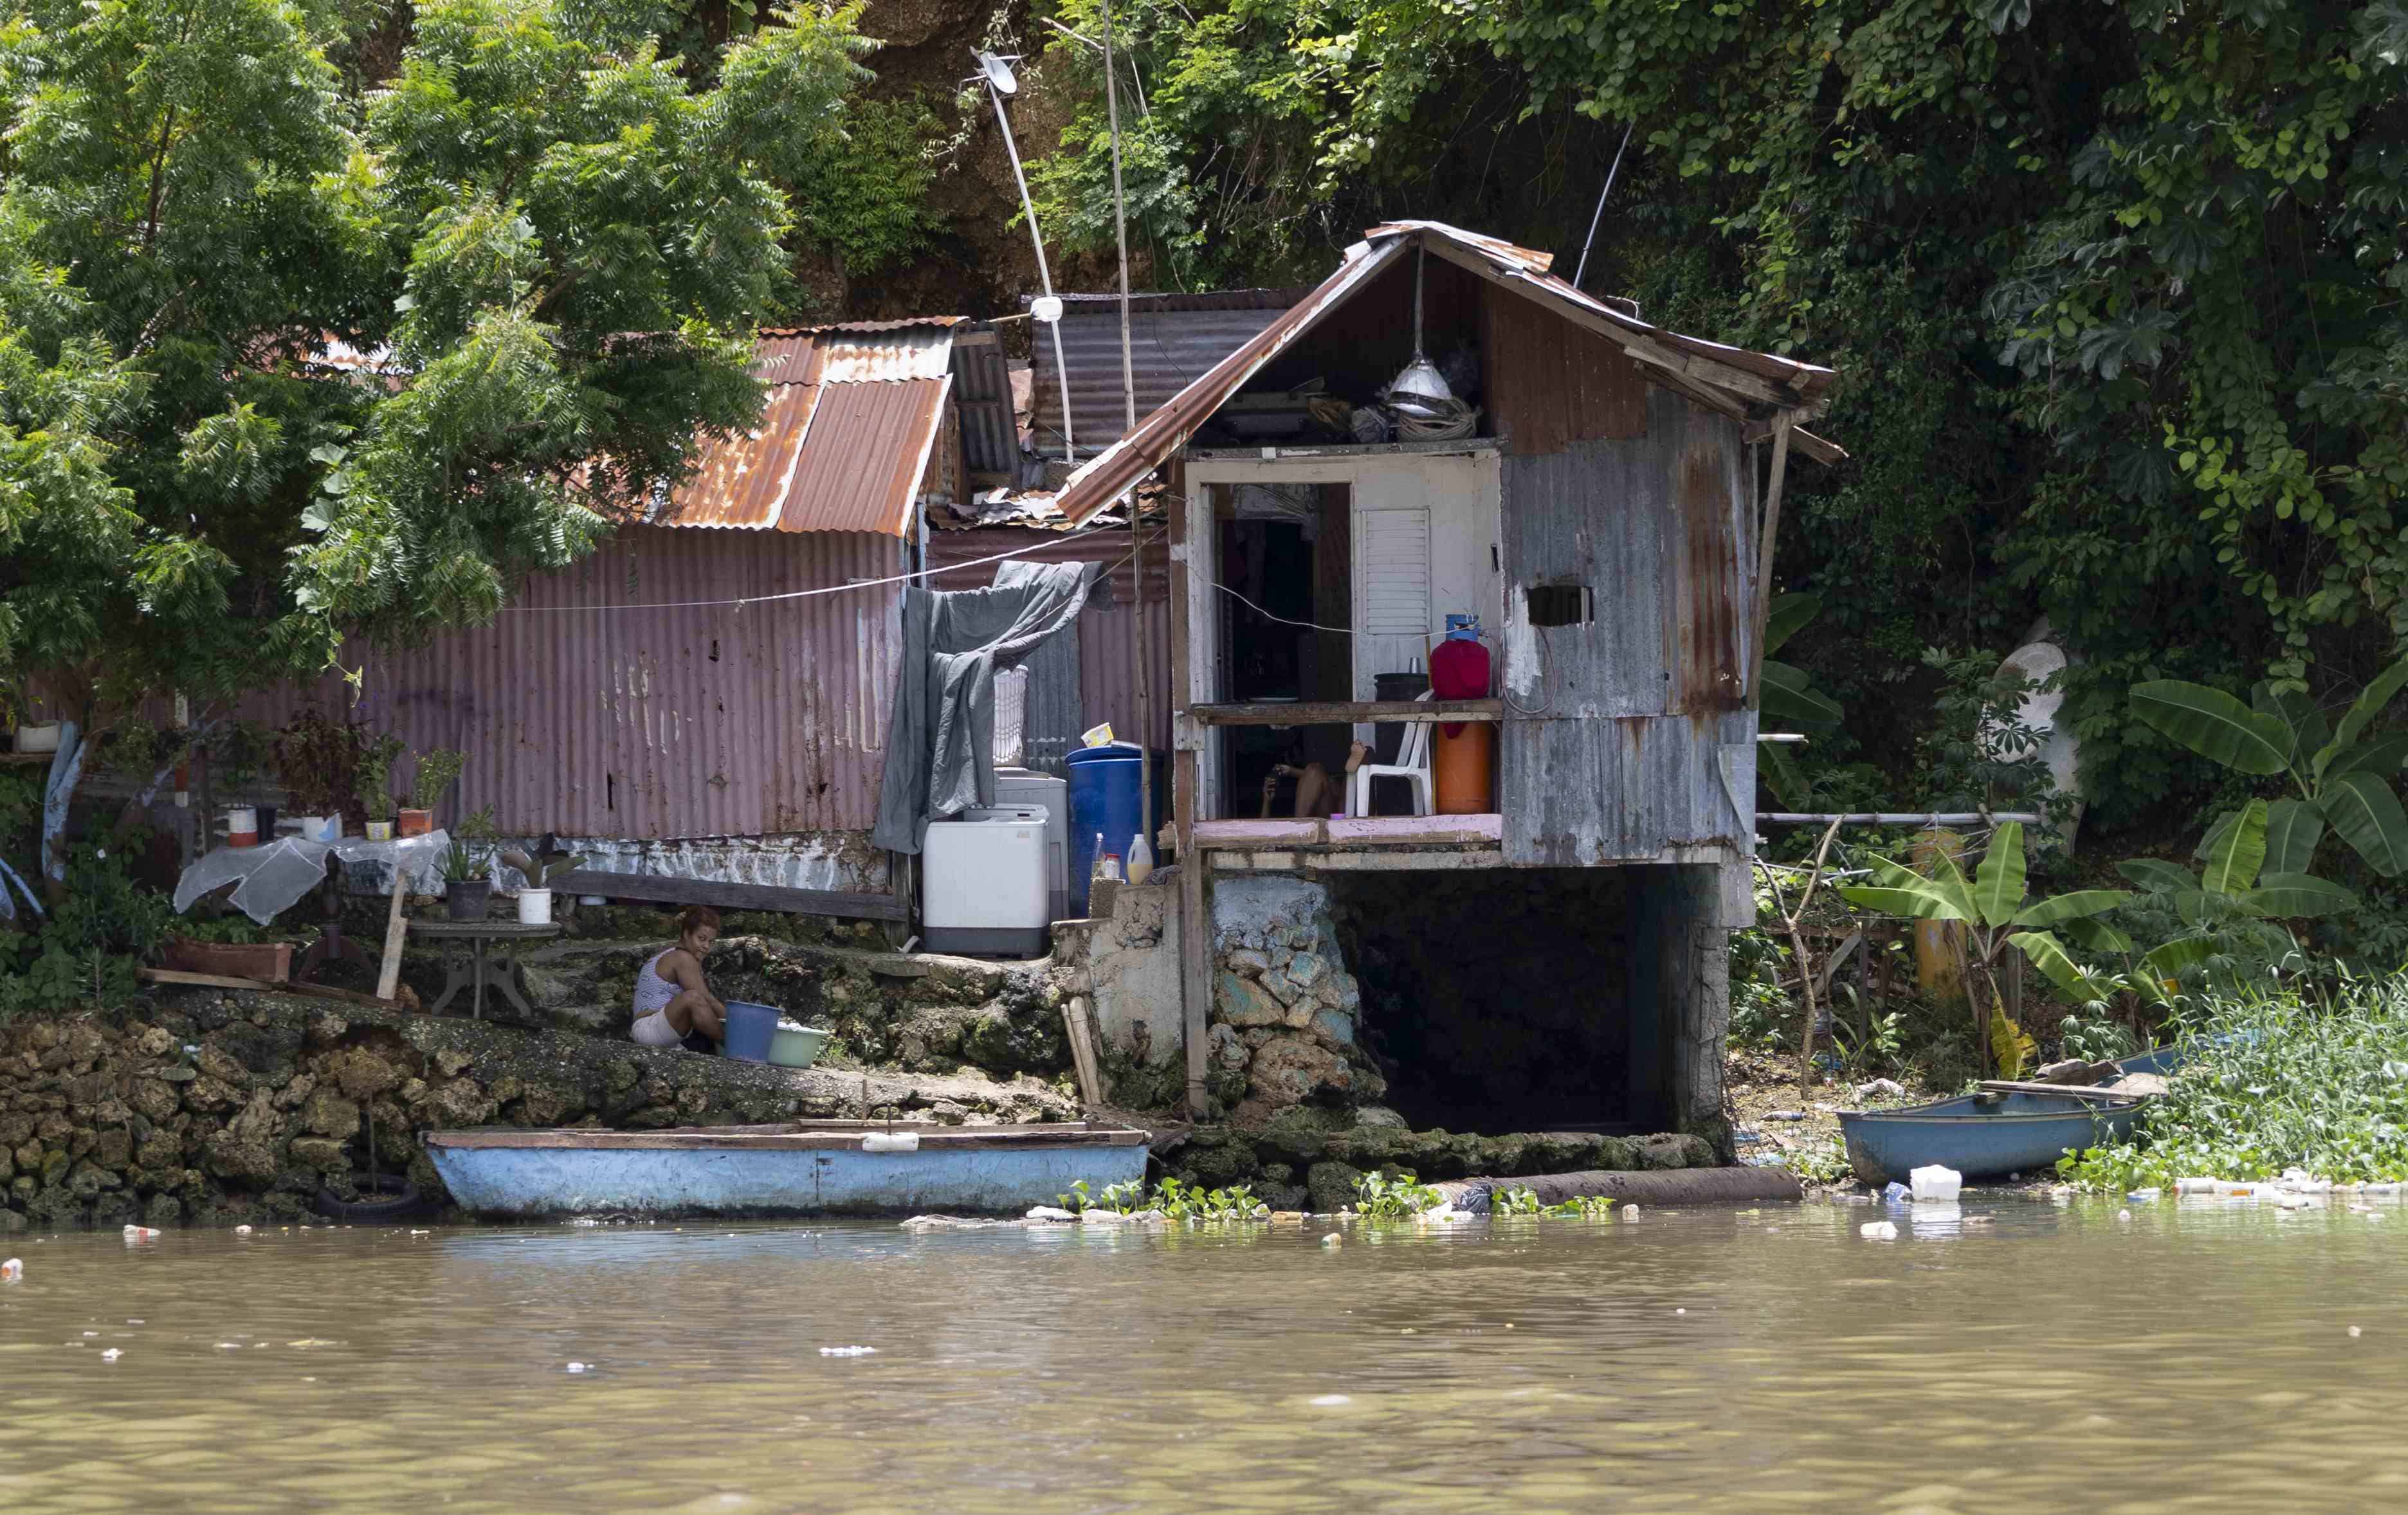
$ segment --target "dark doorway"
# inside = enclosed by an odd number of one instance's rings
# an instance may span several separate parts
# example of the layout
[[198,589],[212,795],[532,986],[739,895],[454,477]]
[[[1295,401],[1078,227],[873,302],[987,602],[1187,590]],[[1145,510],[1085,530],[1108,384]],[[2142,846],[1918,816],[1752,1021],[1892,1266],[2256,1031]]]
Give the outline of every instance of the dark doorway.
[[1361,1036],[1389,1082],[1387,1103],[1412,1126],[1492,1135],[1555,1129],[1623,1133],[1669,1129],[1670,1108],[1661,1075],[1634,1077],[1634,1067],[1661,1068],[1655,1008],[1634,1003],[1635,910],[1647,869],[1587,869],[1328,873],[1332,915],[1362,995]]
[[[1231,702],[1302,702],[1350,698],[1352,675],[1351,620],[1350,492],[1346,485],[1270,484],[1215,487],[1221,595],[1221,689]],[[1224,730],[1225,815],[1261,815],[1268,779],[1270,814],[1294,815],[1297,799],[1295,777],[1279,772],[1320,762],[1329,775],[1341,773],[1352,733],[1343,726],[1239,726]]]

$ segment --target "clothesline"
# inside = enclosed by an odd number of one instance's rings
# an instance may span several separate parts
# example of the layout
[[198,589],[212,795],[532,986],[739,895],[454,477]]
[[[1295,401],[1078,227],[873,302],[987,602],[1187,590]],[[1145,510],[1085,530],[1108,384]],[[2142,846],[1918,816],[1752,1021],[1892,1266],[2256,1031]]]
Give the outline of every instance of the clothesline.
[[[505,613],[600,612],[727,607],[742,607],[853,592],[909,582],[966,568],[1022,558],[1047,549],[1051,543],[1040,544],[942,566],[925,566],[917,571],[873,579],[772,594],[720,599],[621,605],[547,606],[505,606]],[[1136,556],[1139,549],[1134,548],[1104,570],[1109,575]],[[1143,545],[1159,541],[1162,533],[1157,530]],[[1097,533],[1082,533],[1075,536],[1101,535]]]

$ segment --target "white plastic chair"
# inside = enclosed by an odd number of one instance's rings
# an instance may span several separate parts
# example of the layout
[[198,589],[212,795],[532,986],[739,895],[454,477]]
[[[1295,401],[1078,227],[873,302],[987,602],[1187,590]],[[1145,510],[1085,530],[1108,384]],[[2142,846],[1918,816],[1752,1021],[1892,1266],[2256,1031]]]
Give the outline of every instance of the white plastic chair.
[[[1434,813],[1429,757],[1432,722],[1414,721],[1407,722],[1395,765],[1364,764],[1354,770],[1349,779],[1347,808],[1348,817],[1368,817],[1370,813],[1371,782],[1376,778],[1405,779],[1411,787],[1413,816],[1426,816]],[[1432,696],[1426,690],[1415,699],[1427,702]]]

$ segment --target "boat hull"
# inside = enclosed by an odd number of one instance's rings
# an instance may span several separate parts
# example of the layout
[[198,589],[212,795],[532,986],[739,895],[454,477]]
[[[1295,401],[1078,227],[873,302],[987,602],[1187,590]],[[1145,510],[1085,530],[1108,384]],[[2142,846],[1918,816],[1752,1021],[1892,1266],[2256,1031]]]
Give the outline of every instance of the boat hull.
[[[1013,1213],[1054,1200],[1082,1179],[1093,1190],[1142,1179],[1148,1155],[1143,1132],[1073,1133],[1074,1139],[953,1140],[932,1136],[916,1151],[864,1151],[861,1133],[841,1133],[814,1141],[715,1140],[691,1133],[437,1133],[428,1138],[428,1152],[455,1204],[481,1218],[527,1219],[598,1213],[764,1217],[834,1214],[876,1215],[932,1211]],[[494,1139],[510,1137],[607,1138],[540,1141]]]
[[2128,1133],[2142,1109],[2143,1100],[2105,1101],[2019,1093],[1986,1102],[1971,1095],[1894,1111],[1842,1112],[1839,1117],[1847,1155],[1858,1179],[1870,1185],[1907,1180],[1913,1168],[1935,1165],[1949,1167],[1971,1179],[2048,1171],[2068,1150],[2080,1151]]

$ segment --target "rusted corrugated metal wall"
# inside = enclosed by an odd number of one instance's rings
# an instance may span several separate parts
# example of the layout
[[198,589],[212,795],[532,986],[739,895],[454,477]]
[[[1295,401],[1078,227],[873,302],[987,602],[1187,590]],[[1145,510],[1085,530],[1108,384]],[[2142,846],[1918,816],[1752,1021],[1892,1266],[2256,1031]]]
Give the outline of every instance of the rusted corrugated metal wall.
[[[1251,291],[1188,298],[1148,296],[1136,302],[1130,317],[1130,356],[1139,417],[1150,414],[1271,323],[1302,291]],[[1125,426],[1120,319],[1115,301],[1089,298],[1075,303],[1058,325],[1068,376],[1073,439],[1079,456],[1091,456],[1121,436]],[[1039,450],[1057,455],[1061,445],[1061,392],[1052,337],[1040,329],[1031,346],[1034,372],[1031,424]],[[1211,307],[1190,308],[1208,300]]]
[[1578,441],[1638,437],[1646,430],[1649,388],[1639,364],[1606,336],[1573,324],[1532,300],[1490,287],[1478,292],[1486,403],[1509,455],[1534,456],[1557,452]]
[[[1509,601],[1502,672],[1511,709],[1499,758],[1506,856],[1512,864],[1566,865],[1667,859],[1701,847],[1747,855],[1755,788],[1754,718],[1742,702],[1750,625],[1747,592],[1756,542],[1745,452],[1738,425],[1659,389],[1649,394],[1644,436],[1576,443],[1546,455],[1505,457],[1502,510]],[[1594,593],[1593,621],[1538,628],[1528,622],[1528,590],[1544,585],[1584,586]]]
[[[1138,728],[1136,616],[1125,598],[1118,608],[1087,612],[1081,617],[1081,690],[1084,728],[1109,720],[1120,739],[1134,740]],[[1167,751],[1169,744],[1169,616],[1166,596],[1151,593],[1146,612],[1148,660],[1151,665],[1154,716],[1152,744]]]
[[[867,830],[873,820],[897,660],[899,585],[774,602],[670,608],[631,607],[764,596],[886,578],[904,572],[903,542],[869,533],[713,532],[630,527],[574,569],[530,579],[494,624],[397,653],[346,651],[345,665],[366,668],[356,717],[421,750],[441,745],[467,752],[458,808],[492,808],[504,833],[645,839]],[[280,723],[312,693],[331,712],[349,703],[340,677],[328,677],[310,693],[288,688],[253,698],[241,714]]]

